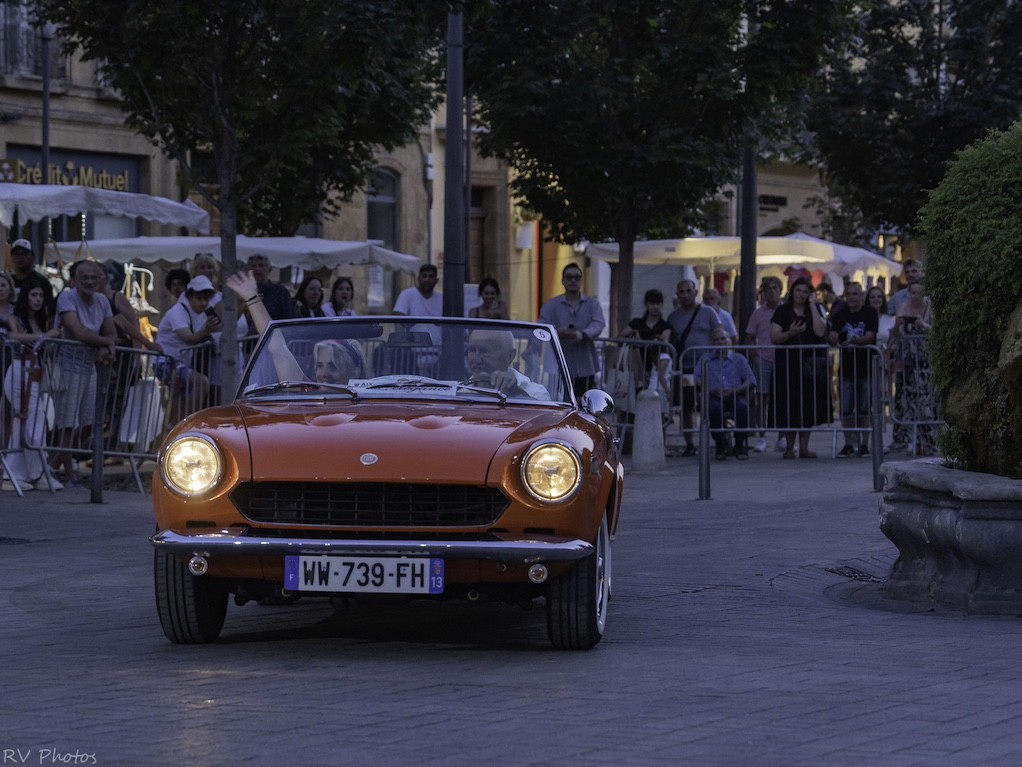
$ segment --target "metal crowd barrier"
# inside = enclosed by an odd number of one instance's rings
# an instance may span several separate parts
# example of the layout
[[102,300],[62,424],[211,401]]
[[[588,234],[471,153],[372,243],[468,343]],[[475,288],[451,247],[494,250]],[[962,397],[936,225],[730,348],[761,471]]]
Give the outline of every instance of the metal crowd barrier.
[[[902,336],[891,351],[875,345],[856,347],[863,355],[843,356],[841,348],[826,346],[735,345],[727,348],[749,360],[755,376],[760,370],[755,361],[763,350],[775,353],[775,365],[769,388],[769,408],[762,406],[763,381],[747,397],[711,397],[708,386],[695,395],[696,380],[707,380],[708,370],[686,373],[680,370],[673,349],[663,349],[670,357],[672,385],[669,416],[665,420],[665,443],[671,451],[670,437],[697,438],[700,446],[701,497],[709,497],[709,466],[719,441],[726,452],[743,439],[748,447],[760,432],[820,432],[831,436],[831,456],[836,457],[846,431],[854,441],[870,442],[875,489],[881,489],[880,466],[883,458],[885,426],[889,418],[895,429],[903,429],[913,454],[933,444],[933,435],[943,423],[936,411],[925,336]],[[597,346],[601,367],[599,384],[619,404],[611,420],[620,438],[626,443],[634,419],[627,403],[632,400],[618,362],[620,355],[667,346],[660,342],[643,342],[630,339],[598,339]],[[708,346],[686,349],[705,369],[721,347]],[[695,416],[691,427],[686,429],[683,418],[686,401],[694,406]],[[633,384],[637,390],[645,383],[632,375]],[[796,389],[802,396],[785,396]],[[820,412],[807,413],[810,406]]]
[[598,362],[597,385],[614,398],[615,409],[610,419],[624,450],[628,453],[633,433],[636,396],[639,391],[652,385],[660,394],[662,406],[662,415],[665,422],[672,416],[672,392],[660,390],[657,372],[663,356],[666,364],[665,376],[669,387],[672,383],[676,360],[676,352],[671,344],[660,341],[647,341],[631,338],[601,338],[594,340]]

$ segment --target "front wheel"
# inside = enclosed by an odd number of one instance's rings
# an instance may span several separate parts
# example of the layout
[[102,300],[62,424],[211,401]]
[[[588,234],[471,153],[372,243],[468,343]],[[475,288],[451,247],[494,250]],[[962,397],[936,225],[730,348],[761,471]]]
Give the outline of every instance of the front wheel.
[[215,579],[191,574],[184,563],[177,557],[157,549],[154,553],[154,579],[156,606],[163,631],[171,642],[179,644],[196,644],[213,642],[219,635],[225,622],[229,592],[225,585]]
[[578,562],[569,572],[549,583],[547,593],[547,618],[548,636],[552,645],[558,649],[587,650],[595,646],[602,638],[605,629],[611,588],[611,546],[607,519],[604,515],[595,544],[595,552]]

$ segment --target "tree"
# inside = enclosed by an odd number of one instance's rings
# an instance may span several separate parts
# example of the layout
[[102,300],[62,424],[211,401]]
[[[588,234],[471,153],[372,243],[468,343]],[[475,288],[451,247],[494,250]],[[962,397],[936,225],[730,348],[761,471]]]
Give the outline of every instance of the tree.
[[866,224],[876,229],[890,227],[910,234],[928,191],[936,187],[955,151],[982,137],[989,129],[1005,129],[1018,117],[1022,94],[1022,80],[1017,76],[1022,62],[1022,6],[1012,0],[877,0],[860,4],[852,18],[857,32],[847,39],[847,47],[834,61],[811,111],[810,127],[815,131],[820,156],[842,199],[861,211]]
[[[633,245],[637,236],[674,227],[737,173],[742,143],[748,135],[768,137],[798,122],[791,113],[807,77],[814,73],[824,41],[834,34],[841,2],[805,0],[766,3],[749,0],[697,0],[612,2],[608,0],[481,0],[473,6],[466,42],[468,88],[479,105],[479,119],[486,127],[479,139],[482,149],[511,163],[514,169],[513,192],[549,223],[560,241],[615,238],[620,245],[615,298],[619,323],[631,316]],[[756,34],[745,35],[750,20]]]
[[[937,321],[929,334],[929,351],[934,366],[941,413],[949,425],[940,435],[943,452],[950,463],[969,469],[1022,478],[1022,284],[1013,278],[1022,268],[1022,217],[1018,204],[1018,180],[1022,171],[1022,122],[1004,132],[995,132],[957,153],[946,174],[920,212],[920,222],[928,247],[926,282]],[[1007,279],[985,279],[980,289],[976,281],[987,275],[1007,275]]]
[[[118,92],[128,123],[178,162],[186,179],[220,211],[224,276],[237,271],[235,236],[243,205],[251,203],[246,219],[263,231],[293,233],[299,222],[315,218],[329,193],[350,197],[372,171],[374,146],[390,148],[406,143],[435,106],[440,9],[399,0],[305,0],[291,4],[265,0],[171,0],[159,4],[141,0],[39,0],[41,19],[55,23],[69,53],[79,48],[85,60],[95,60],[101,78]],[[223,353],[225,386],[230,392],[238,374],[234,295],[227,295]],[[192,163],[194,149],[209,153],[216,171],[215,186],[201,184]]]

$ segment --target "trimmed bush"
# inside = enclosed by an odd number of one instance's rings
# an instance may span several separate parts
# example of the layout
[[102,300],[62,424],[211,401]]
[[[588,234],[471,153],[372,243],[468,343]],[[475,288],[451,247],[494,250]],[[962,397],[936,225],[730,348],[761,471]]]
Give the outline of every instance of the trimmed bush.
[[949,165],[947,173],[920,213],[921,232],[926,242],[926,287],[934,306],[935,324],[929,336],[940,407],[949,427],[941,436],[941,447],[950,464],[969,469],[1022,479],[1022,383],[1022,149],[1022,123],[1017,123],[1005,132],[996,132],[960,151]]

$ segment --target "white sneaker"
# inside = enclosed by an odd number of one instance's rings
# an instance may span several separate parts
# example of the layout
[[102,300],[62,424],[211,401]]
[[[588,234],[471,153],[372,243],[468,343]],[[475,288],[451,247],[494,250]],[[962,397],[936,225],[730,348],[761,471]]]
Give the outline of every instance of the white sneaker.
[[765,439],[761,438],[755,441],[753,445],[753,450],[760,453],[765,452],[767,448],[767,444]]
[[[22,492],[33,490],[33,484],[25,480],[19,480],[18,485]],[[7,479],[2,481],[2,489],[6,490],[15,491],[15,486],[11,480]]]
[[51,478],[48,483],[47,476],[42,476],[33,483],[32,486],[35,490],[46,491],[52,490],[54,491],[58,491],[62,490],[64,486],[55,478]]
[[775,452],[784,452],[787,450],[787,446],[785,438],[781,437],[783,438],[779,438],[774,448]]

